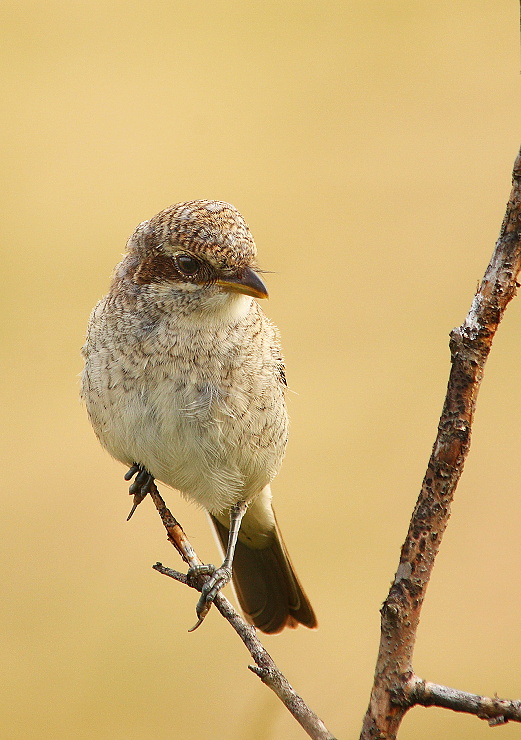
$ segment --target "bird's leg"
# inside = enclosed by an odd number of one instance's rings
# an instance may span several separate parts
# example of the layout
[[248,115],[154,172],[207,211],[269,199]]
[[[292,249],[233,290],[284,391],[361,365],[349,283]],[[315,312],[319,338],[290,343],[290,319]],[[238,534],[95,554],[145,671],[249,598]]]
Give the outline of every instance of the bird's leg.
[[132,508],[127,518],[127,522],[131,518],[137,507],[143,500],[150,491],[154,481],[154,477],[145,469],[135,463],[127,472],[124,477],[125,481],[130,481],[135,474],[137,476],[129,488],[129,494],[134,496]]
[[231,579],[232,575],[233,559],[241,523],[248,506],[246,502],[239,502],[231,507],[230,512],[230,524],[227,548],[224,560],[221,566],[218,569],[211,565],[203,565],[191,567],[188,572],[188,577],[191,578],[201,575],[212,575],[203,585],[201,589],[201,596],[196,607],[196,612],[199,620],[196,627],[201,623],[209,608],[218,593]]

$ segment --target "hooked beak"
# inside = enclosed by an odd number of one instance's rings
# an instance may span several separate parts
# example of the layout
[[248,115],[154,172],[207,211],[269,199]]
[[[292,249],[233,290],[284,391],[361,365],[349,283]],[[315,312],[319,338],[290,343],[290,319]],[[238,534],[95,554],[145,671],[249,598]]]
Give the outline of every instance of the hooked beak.
[[264,283],[258,275],[251,268],[245,268],[239,277],[228,277],[216,280],[216,284],[220,286],[225,292],[235,292],[251,296],[255,298],[262,299],[268,297],[268,292]]

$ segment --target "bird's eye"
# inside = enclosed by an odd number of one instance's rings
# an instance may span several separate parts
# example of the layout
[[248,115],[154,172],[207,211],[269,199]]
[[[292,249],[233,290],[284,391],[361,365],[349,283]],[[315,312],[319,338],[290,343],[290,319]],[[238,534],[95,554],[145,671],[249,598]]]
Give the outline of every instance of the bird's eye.
[[198,260],[191,256],[187,254],[180,254],[176,256],[176,263],[178,268],[184,275],[191,276],[195,275],[197,273],[201,266]]

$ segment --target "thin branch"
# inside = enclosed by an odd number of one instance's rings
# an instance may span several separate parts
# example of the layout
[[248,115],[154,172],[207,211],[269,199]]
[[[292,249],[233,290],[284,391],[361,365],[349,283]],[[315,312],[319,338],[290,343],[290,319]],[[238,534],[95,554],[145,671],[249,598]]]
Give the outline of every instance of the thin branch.
[[[278,697],[312,740],[335,740],[334,736],[329,732],[322,721],[295,691],[275,663],[258,638],[256,629],[245,622],[222,593],[218,593],[213,603],[222,616],[229,622],[244,643],[255,663],[249,667]],[[188,565],[200,565],[201,562],[190,544],[181,526],[172,515],[154,484],[150,493],[167,532],[167,537]],[[157,571],[199,591],[206,576],[197,578],[194,584],[186,575],[157,563],[152,567]]]
[[[414,675],[407,685],[407,695],[405,702],[409,707],[418,704],[426,707],[435,706],[447,708],[459,712],[474,714],[480,718],[488,721],[489,725],[494,726],[513,721],[521,722],[521,700],[507,700],[496,697],[492,698],[469,693],[439,685],[431,682],[427,682]],[[399,697],[394,698],[399,703],[404,700]]]
[[512,189],[500,235],[487,270],[464,323],[450,333],[450,345],[452,366],[437,435],[422,486],[402,549],[396,576],[381,610],[381,637],[372,692],[361,735],[362,740],[395,738],[404,715],[411,703],[398,704],[392,697],[406,693],[407,684],[413,677],[412,659],[421,609],[437,552],[450,516],[450,506],[470,448],[471,430],[477,398],[486,362],[495,333],[509,302],[516,294],[517,278],[521,265],[521,151],[514,164]]
[[191,567],[201,565],[202,563],[197,556],[186,536],[180,524],[171,513],[160,494],[155,483],[151,485],[150,495],[160,516],[167,533],[167,538],[181,556],[184,561]]

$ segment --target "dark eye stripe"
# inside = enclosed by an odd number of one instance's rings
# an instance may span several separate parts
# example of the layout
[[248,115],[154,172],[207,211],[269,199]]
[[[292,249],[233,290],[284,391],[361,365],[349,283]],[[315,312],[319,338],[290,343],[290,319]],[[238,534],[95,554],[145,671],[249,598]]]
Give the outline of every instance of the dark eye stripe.
[[[134,273],[133,280],[138,284],[145,284],[165,282],[177,283],[182,282],[190,282],[202,285],[211,284],[214,279],[214,272],[209,264],[204,260],[200,260],[187,253],[179,253],[174,256],[154,252],[146,256]],[[195,267],[195,271],[189,273],[187,269]],[[179,261],[182,256],[185,262],[181,265]]]

